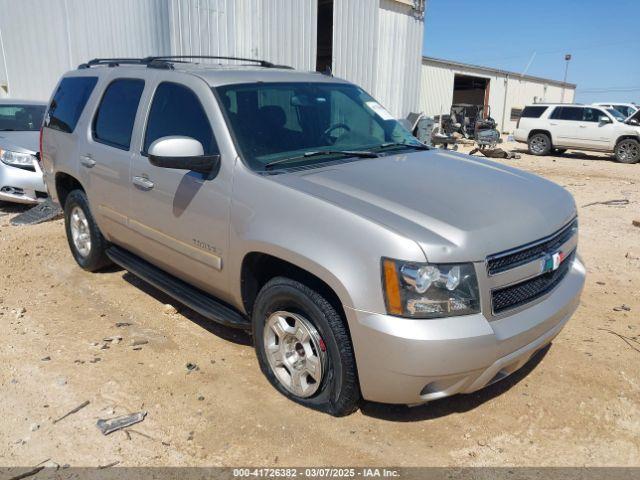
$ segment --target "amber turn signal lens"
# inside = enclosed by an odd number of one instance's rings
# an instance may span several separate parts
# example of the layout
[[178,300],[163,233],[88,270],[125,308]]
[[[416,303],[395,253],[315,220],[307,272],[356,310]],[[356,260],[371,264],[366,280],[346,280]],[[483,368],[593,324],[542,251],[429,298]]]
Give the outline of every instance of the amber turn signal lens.
[[383,263],[384,285],[386,297],[387,309],[388,313],[394,315],[402,315],[403,313],[402,302],[398,274],[396,264],[393,260],[384,259]]

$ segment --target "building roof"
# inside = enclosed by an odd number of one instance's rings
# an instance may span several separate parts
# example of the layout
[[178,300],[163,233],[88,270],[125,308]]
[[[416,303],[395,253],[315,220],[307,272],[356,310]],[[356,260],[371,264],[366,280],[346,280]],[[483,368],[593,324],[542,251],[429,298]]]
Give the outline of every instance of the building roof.
[[523,75],[520,73],[489,67],[441,59],[431,57],[423,56],[423,62],[434,63],[445,66],[476,70],[490,74],[495,74],[513,77],[518,77],[523,79],[557,86],[572,89],[576,89],[578,85],[571,83],[566,83],[561,81],[528,75]]

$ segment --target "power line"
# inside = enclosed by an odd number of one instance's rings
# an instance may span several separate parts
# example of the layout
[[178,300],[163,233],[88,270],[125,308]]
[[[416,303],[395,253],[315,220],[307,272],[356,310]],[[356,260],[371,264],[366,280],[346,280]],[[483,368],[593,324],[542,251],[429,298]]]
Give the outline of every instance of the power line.
[[580,88],[576,89],[582,93],[599,93],[618,92],[622,93],[627,92],[640,91],[640,86],[633,87],[615,87],[585,88],[587,89]]

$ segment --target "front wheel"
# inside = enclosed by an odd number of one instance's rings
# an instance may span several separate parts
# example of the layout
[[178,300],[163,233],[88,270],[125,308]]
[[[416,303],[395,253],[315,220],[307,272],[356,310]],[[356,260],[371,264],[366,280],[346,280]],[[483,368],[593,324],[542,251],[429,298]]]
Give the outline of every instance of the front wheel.
[[617,143],[615,150],[615,157],[617,161],[621,163],[630,164],[637,163],[640,159],[640,141],[633,139],[625,139]]
[[529,152],[534,155],[540,156],[547,155],[550,153],[552,146],[550,137],[544,133],[538,133],[531,136],[528,142]]
[[353,349],[347,328],[342,317],[325,298],[305,285],[284,277],[276,277],[268,282],[259,293],[254,306],[252,318],[253,335],[257,357],[262,371],[272,385],[285,396],[305,406],[337,416],[349,415],[358,408],[360,397],[359,386]]
[[81,190],[74,190],[67,195],[64,207],[65,227],[69,246],[76,262],[85,270],[93,272],[105,267],[111,263],[105,253],[107,247],[107,243],[99,229],[91,213],[85,192]]

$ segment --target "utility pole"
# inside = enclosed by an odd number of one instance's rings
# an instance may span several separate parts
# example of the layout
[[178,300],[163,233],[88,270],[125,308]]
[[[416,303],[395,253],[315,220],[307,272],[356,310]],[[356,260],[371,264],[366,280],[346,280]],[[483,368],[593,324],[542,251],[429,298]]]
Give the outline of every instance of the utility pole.
[[[570,59],[571,61],[572,55],[570,54],[566,54],[565,57],[565,63],[566,61],[565,68],[564,79],[563,83],[566,84],[569,65]],[[561,99],[561,103],[564,103],[565,91],[565,86],[564,84],[562,88]]]

